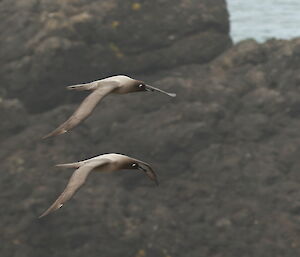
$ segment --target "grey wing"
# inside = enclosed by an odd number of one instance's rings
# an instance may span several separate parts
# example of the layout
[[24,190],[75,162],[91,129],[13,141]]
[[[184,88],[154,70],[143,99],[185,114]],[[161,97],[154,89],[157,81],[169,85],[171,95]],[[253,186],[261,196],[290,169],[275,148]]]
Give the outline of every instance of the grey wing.
[[111,161],[107,159],[101,159],[103,160],[92,161],[82,166],[76,170],[75,171],[71,177],[64,191],[63,192],[53,204],[38,218],[41,218],[58,209],[63,206],[63,204],[73,197],[73,196],[80,188],[85,182],[87,177],[92,170],[97,167],[103,167]]
[[47,138],[53,136],[59,135],[65,133],[71,129],[75,127],[89,116],[96,106],[99,101],[118,87],[118,85],[116,84],[111,84],[110,86],[106,85],[97,89],[90,94],[90,95],[85,98],[81,104],[70,118],[62,124],[56,129],[47,135],[42,138]]

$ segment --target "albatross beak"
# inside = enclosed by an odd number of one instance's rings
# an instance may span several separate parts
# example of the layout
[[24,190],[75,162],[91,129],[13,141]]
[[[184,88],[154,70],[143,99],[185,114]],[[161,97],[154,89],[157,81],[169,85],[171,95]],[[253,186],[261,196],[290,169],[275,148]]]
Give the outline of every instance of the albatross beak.
[[140,166],[138,166],[138,170],[139,169],[144,172],[149,179],[155,182],[156,185],[159,186],[159,184],[156,174],[155,175],[154,171],[146,169]]
[[154,181],[157,186],[159,186],[159,183],[157,178],[155,178]]
[[169,93],[158,88],[153,87],[149,85],[145,85],[145,89],[148,91],[157,91],[165,94],[171,97],[176,97],[176,94],[174,93]]

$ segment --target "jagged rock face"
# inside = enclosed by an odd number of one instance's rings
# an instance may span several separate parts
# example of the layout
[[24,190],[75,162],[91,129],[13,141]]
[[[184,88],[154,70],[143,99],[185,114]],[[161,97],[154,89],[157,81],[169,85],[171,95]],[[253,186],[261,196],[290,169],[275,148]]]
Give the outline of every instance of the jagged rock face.
[[77,0],[73,1],[65,0],[2,0],[0,5],[3,15],[0,26],[1,36],[0,46],[1,50],[0,58],[2,67],[1,74],[1,84],[5,87],[7,95],[13,98],[17,95],[31,112],[40,112],[54,107],[66,100],[67,95],[64,91],[64,86],[75,83],[90,81],[114,74],[125,73],[130,75],[153,72],[160,69],[169,69],[179,65],[191,63],[203,63],[211,60],[231,45],[231,41],[228,34],[228,15],[224,0],[158,0],[154,1],[92,0]]
[[[0,239],[2,256],[117,256],[148,256],[152,257],[181,256],[212,256],[217,257],[246,256],[296,256],[300,254],[298,236],[299,210],[300,124],[299,57],[300,43],[299,39],[291,41],[270,41],[264,44],[258,44],[254,41],[246,41],[230,49],[208,65],[190,65],[168,71],[168,76],[161,73],[146,79],[167,90],[177,92],[178,96],[175,100],[160,94],[142,93],[120,96],[110,96],[105,99],[86,122],[71,132],[57,138],[41,141],[41,137],[67,118],[74,109],[75,105],[65,105],[43,114],[31,115],[27,128],[3,141],[0,146],[1,174],[0,186],[1,200]],[[121,152],[152,163],[159,176],[160,186],[156,187],[141,174],[131,171],[108,174],[93,173],[84,188],[60,210],[45,219],[37,220],[37,216],[48,207],[63,189],[73,170],[54,169],[53,164],[84,159],[104,152]]]
[[29,118],[27,113],[24,107],[20,102],[19,100],[15,99],[10,99],[8,100],[0,98],[0,119],[1,123],[0,130],[0,140],[3,140],[12,135],[16,134],[21,131],[28,126],[29,122]]

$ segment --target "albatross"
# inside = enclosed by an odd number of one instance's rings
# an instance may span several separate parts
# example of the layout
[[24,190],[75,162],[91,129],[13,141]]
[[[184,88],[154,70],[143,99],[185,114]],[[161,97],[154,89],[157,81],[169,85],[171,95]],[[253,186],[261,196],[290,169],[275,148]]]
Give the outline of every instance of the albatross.
[[140,160],[132,158],[128,156],[121,154],[109,153],[111,154],[105,154],[89,159],[77,162],[71,163],[61,164],[55,165],[59,167],[72,168],[76,168],[67,185],[65,189],[57,199],[39,218],[41,218],[55,211],[63,206],[83,185],[91,171],[97,171],[101,172],[106,171],[114,171],[126,169],[140,170],[142,172],[151,180],[155,182],[156,185],[158,185],[158,181],[157,177],[155,173],[149,164]]
[[162,90],[146,84],[142,81],[134,79],[124,75],[117,75],[88,83],[76,85],[68,86],[67,89],[72,90],[80,90],[78,91],[86,90],[93,91],[83,101],[76,111],[72,114],[70,118],[59,126],[55,130],[43,137],[44,139],[52,136],[56,136],[65,133],[75,127],[88,117],[92,112],[96,106],[98,102],[102,100],[106,96],[112,93],[115,94],[125,94],[135,92],[156,91],[167,95],[171,97],[175,97],[177,95],[174,93],[169,93]]

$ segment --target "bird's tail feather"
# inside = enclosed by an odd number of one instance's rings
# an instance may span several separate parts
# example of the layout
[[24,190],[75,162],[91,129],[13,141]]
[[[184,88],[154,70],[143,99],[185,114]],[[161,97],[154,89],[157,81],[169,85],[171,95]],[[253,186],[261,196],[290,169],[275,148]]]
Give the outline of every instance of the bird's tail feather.
[[81,91],[90,90],[91,88],[91,84],[89,83],[85,84],[80,84],[68,86],[67,87],[68,90],[74,90]]
[[79,168],[81,166],[82,162],[75,162],[73,163],[58,164],[57,163],[56,167],[71,168]]

